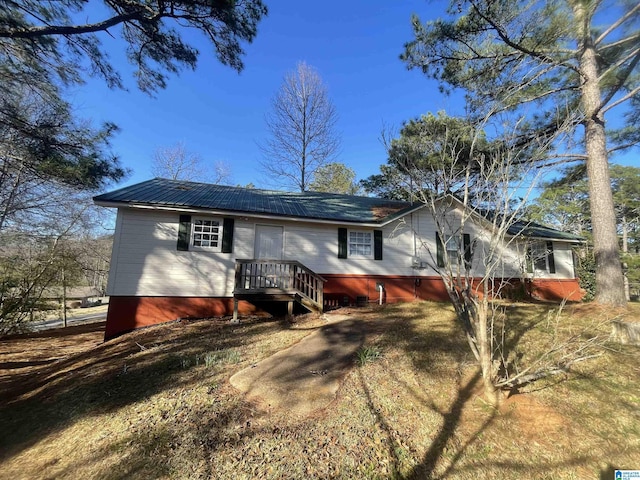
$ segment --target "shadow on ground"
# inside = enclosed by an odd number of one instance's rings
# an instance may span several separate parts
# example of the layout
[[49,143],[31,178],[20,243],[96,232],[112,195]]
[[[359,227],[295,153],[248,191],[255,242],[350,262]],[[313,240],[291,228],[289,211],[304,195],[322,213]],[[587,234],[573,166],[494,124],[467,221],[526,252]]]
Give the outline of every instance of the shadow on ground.
[[324,326],[293,346],[279,352],[266,359],[239,372],[231,377],[230,382],[233,386],[245,394],[248,400],[259,402],[265,409],[283,408],[295,414],[304,416],[328,405],[333,401],[344,378],[349,372],[354,363],[355,353],[364,341],[364,323],[358,320],[344,319],[338,321],[334,318],[332,323]]
[[[492,478],[507,471],[506,477],[546,478],[559,469],[577,469],[598,453],[572,452],[564,438],[558,438],[556,457],[501,456],[489,450],[502,441],[493,432],[507,432],[509,441],[526,450],[530,445],[512,433],[519,427],[510,416],[481,402],[480,378],[463,335],[454,324],[451,310],[426,304],[413,309],[393,306],[350,311],[345,321],[318,327],[314,324],[298,324],[292,350],[273,355],[266,339],[286,334],[289,326],[278,322],[254,321],[238,325],[205,321],[183,325],[176,323],[134,333],[63,358],[34,359],[34,376],[14,376],[23,368],[8,361],[11,380],[0,376],[3,391],[0,403],[0,425],[4,434],[0,440],[0,461],[16,457],[49,433],[59,432],[77,419],[112,413],[166,390],[174,392],[152,415],[136,417],[121,433],[87,455],[57,467],[55,477],[74,477],[88,469],[94,478],[152,478],[181,472],[193,478],[386,478],[403,479]],[[189,376],[189,367],[208,352],[245,351],[259,340],[266,342],[259,352],[237,364]],[[428,414],[435,419],[421,436],[427,440],[419,447],[408,445],[403,436],[421,424],[398,427],[406,414],[394,401],[402,396],[402,405],[420,413],[413,418]],[[399,355],[368,367],[354,367],[354,353],[363,343]],[[267,413],[261,412],[226,381],[237,371],[244,371],[248,397],[260,402],[269,390],[281,400],[267,403]],[[507,348],[517,349],[522,337],[542,320],[524,313],[511,330]],[[311,409],[295,412],[300,392],[308,393],[323,392],[322,401]],[[351,405],[362,405],[372,423],[355,424],[360,418],[349,417]],[[409,363],[412,377],[395,376],[394,361]],[[326,405],[342,383],[352,389],[332,404]],[[312,332],[321,340],[314,347],[300,338]],[[381,436],[373,440],[364,437],[368,428]],[[388,391],[377,387],[381,381],[390,382]],[[602,386],[603,402],[610,389],[608,384]],[[372,454],[379,448],[384,452],[380,459]],[[604,479],[610,469],[599,472]],[[552,438],[538,441],[553,443]],[[270,375],[274,383],[264,381]]]
[[[282,330],[283,326],[279,322],[255,320],[247,324],[232,325],[227,322],[202,321],[184,325],[174,323],[131,333],[113,341],[101,343],[93,348],[85,349],[60,358],[48,359],[39,365],[33,365],[28,373],[19,372],[16,368],[0,376],[0,424],[3,434],[0,438],[0,461],[8,458],[31,446],[45,435],[56,431],[81,417],[113,412],[125,406],[149,397],[169,387],[187,386],[197,380],[183,374],[194,363],[193,359],[202,357],[213,349],[220,351],[230,350],[251,342],[252,337]],[[41,340],[67,338],[68,342],[80,342],[77,331],[70,329],[64,335],[59,332],[44,332],[28,337],[29,341],[36,338]],[[102,336],[103,332],[84,326],[83,334]],[[4,342],[20,340],[14,338]]]

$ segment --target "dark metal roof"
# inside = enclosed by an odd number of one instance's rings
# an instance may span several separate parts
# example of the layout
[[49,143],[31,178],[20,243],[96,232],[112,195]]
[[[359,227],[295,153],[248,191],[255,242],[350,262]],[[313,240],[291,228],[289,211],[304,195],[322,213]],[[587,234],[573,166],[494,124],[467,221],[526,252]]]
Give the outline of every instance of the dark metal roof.
[[[531,221],[517,220],[510,224],[507,229],[507,233],[512,236],[522,236],[531,238],[546,239],[565,240],[571,242],[583,242],[584,238],[580,236],[565,232],[543,225]],[[475,209],[476,213],[485,218],[491,222],[496,218],[496,214],[492,211],[484,209]]]
[[580,242],[584,241],[584,238],[570,233],[560,231],[546,226],[531,222],[518,221],[512,224],[508,229],[508,233],[513,236],[520,235],[527,237],[547,239],[565,240],[573,242]]
[[327,220],[343,222],[372,223],[381,223],[390,218],[417,207],[407,202],[375,198],[316,192],[287,192],[253,189],[156,178],[94,197],[96,203],[114,203],[184,208],[211,209],[242,214],[264,214],[305,219]]
[[[384,224],[420,207],[408,202],[369,197],[315,192],[289,192],[242,188],[159,178],[149,180],[94,197],[96,203],[183,208],[188,209],[209,209],[239,214],[261,214],[315,220],[325,220],[349,223],[373,223]],[[530,222],[516,222],[507,229],[510,235],[519,235],[534,238],[564,240],[574,242],[583,241],[581,237]],[[490,218],[492,215],[478,211],[481,215]]]

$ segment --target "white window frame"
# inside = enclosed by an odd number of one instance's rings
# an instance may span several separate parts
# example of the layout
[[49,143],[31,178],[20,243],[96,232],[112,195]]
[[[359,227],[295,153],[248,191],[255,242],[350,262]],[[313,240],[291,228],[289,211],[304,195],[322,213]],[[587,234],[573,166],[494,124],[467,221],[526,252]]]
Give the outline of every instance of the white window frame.
[[[349,228],[347,236],[347,257],[351,258],[374,259],[374,232],[367,230],[350,230]],[[352,251],[351,246],[353,244],[358,245],[369,246],[370,253],[368,255],[364,254],[352,254],[351,251]],[[369,237],[369,242],[352,242],[351,239],[352,234],[359,235],[357,234],[368,235]]]
[[464,254],[463,249],[463,239],[461,234],[457,234],[455,235],[445,235],[445,240],[444,251],[447,261],[449,265],[457,265],[458,263],[463,261]]
[[[549,264],[548,257],[549,259],[549,250],[547,249],[547,245],[545,241],[535,241],[537,242],[532,242],[530,247],[531,255],[530,261],[532,262],[532,272],[539,272],[550,273]],[[542,268],[542,262],[544,262],[544,268]]]
[[[195,250],[211,252],[222,252],[223,230],[223,226],[224,222],[222,217],[193,217],[191,223],[191,227],[190,246]],[[196,235],[214,235],[213,231],[206,231],[206,228],[202,231],[198,231],[198,222],[217,222],[217,232],[214,234],[217,235],[217,246],[205,246],[196,244],[197,240]]]

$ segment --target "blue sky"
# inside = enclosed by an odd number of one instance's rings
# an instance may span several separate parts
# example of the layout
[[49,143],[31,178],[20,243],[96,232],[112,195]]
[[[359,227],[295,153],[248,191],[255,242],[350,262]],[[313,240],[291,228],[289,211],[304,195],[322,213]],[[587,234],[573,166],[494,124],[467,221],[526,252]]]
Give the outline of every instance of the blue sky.
[[113,150],[133,173],[117,186],[124,186],[151,178],[151,157],[157,148],[184,142],[188,150],[200,154],[206,162],[223,161],[231,167],[232,183],[243,185],[251,182],[257,187],[269,186],[258,166],[261,154],[256,142],[267,139],[264,116],[287,71],[291,71],[300,60],[316,68],[326,84],[339,117],[337,129],[343,140],[339,160],[355,170],[358,180],[374,174],[387,159],[379,137],[384,126],[399,128],[402,122],[428,112],[444,110],[451,115],[463,115],[463,105],[459,96],[445,97],[439,92],[436,84],[418,71],[408,71],[399,58],[404,43],[412,39],[410,20],[411,13],[418,13],[423,21],[438,17],[444,9],[445,2],[361,0],[310,2],[283,0],[266,1],[270,14],[260,23],[256,40],[246,47],[245,68],[240,74],[218,63],[209,45],[192,32],[187,37],[201,52],[198,69],[170,77],[168,87],[153,98],[139,91],[124,59],[122,44],[107,35],[103,39],[103,45],[123,75],[128,91],[109,90],[101,79],[93,79],[71,93],[78,115],[97,122],[114,121],[121,129],[113,141]]
[[374,174],[387,159],[379,137],[384,125],[399,127],[402,121],[430,111],[445,110],[449,113],[463,113],[459,99],[442,97],[435,84],[416,71],[408,71],[399,58],[404,42],[411,40],[410,15],[415,11],[425,18],[440,8],[423,0],[400,2],[352,0],[346,1],[306,2],[281,0],[268,1],[269,15],[260,23],[257,37],[252,44],[246,46],[245,68],[240,74],[218,63],[208,45],[196,36],[191,37],[201,52],[198,69],[170,77],[168,87],[153,98],[139,92],[115,40],[110,37],[103,38],[103,44],[123,74],[128,91],[109,90],[101,79],[93,79],[72,93],[72,99],[80,116],[93,119],[95,123],[113,120],[121,129],[112,143],[124,166],[134,171],[120,186],[151,178],[151,159],[155,149],[182,141],[190,151],[198,153],[207,161],[222,160],[230,165],[234,184],[254,183],[258,187],[267,185],[258,165],[261,155],[256,143],[267,138],[264,116],[287,71],[292,71],[300,60],[316,68],[326,85],[339,117],[337,129],[342,138],[342,147],[338,159],[356,171],[358,179]]

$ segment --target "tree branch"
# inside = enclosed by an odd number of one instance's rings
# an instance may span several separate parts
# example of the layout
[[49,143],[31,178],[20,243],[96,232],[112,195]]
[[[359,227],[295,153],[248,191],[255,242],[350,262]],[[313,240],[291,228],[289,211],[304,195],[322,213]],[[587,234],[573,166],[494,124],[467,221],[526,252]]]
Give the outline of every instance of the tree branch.
[[0,38],[19,38],[30,39],[50,35],[74,35],[99,32],[100,31],[105,31],[109,28],[124,22],[129,22],[133,20],[142,21],[154,21],[164,16],[160,13],[153,17],[145,17],[141,11],[118,15],[97,23],[78,26],[52,25],[40,26],[36,26],[28,28],[6,29],[0,29]]
[[[605,113],[615,107],[622,103],[623,103],[633,97],[640,92],[640,86],[639,86],[632,90],[626,95],[619,99],[615,102],[602,109],[602,112]],[[638,58],[640,59],[640,55]]]
[[602,46],[599,50],[601,52],[608,50],[612,48],[615,48],[628,43],[632,43],[638,41],[640,38],[640,33],[636,33],[632,35],[625,38],[620,39],[616,41]]
[[638,142],[634,142],[630,143],[626,143],[607,150],[608,155],[609,155],[617,151],[619,151],[634,147],[636,146]]
[[594,45],[598,45],[601,42],[611,33],[619,26],[632,16],[638,11],[640,10],[640,3],[639,3],[622,17],[615,22],[608,28],[594,41]]
[[503,388],[515,389],[522,386],[547,377],[565,373],[569,373],[571,366],[576,363],[599,357],[603,354],[594,354],[576,358],[558,366],[542,368],[530,374],[520,374],[496,383],[496,387]]
[[488,15],[481,11],[476,2],[472,1],[471,4],[478,15],[493,28],[503,42],[508,46],[526,55],[539,60],[547,64],[561,66],[565,66],[573,70],[577,73],[581,72],[574,66],[570,64],[566,64],[565,62],[559,62],[552,58],[539,52],[532,50],[512,40],[503,27],[496,22]]

